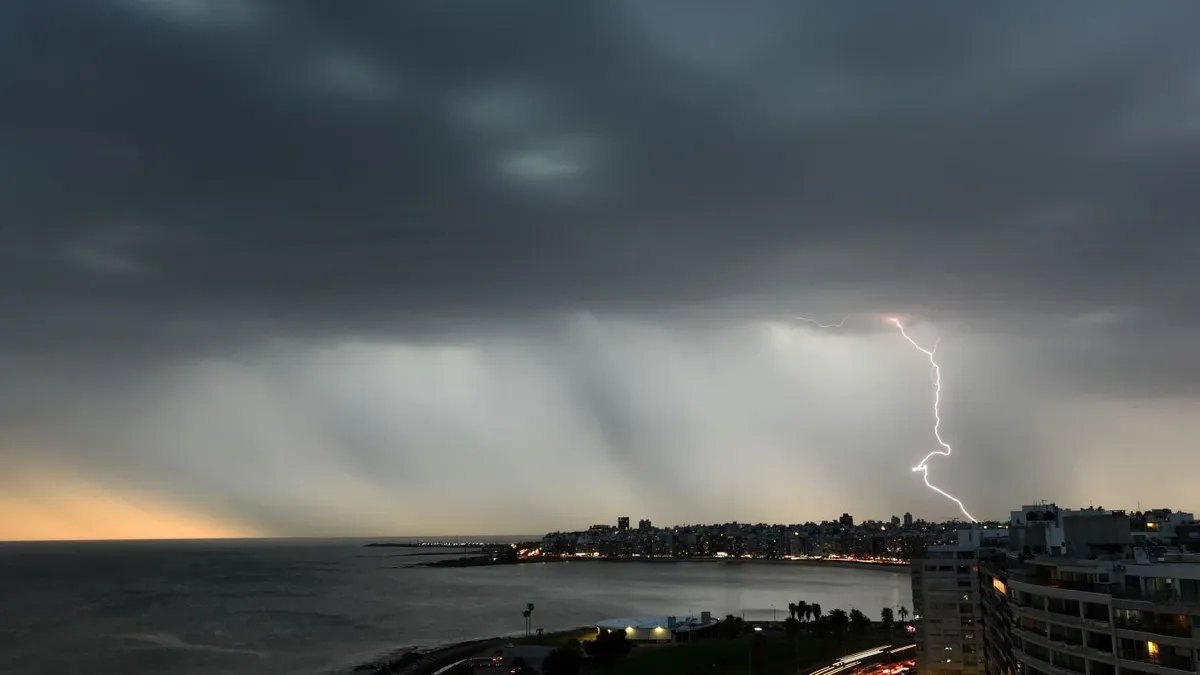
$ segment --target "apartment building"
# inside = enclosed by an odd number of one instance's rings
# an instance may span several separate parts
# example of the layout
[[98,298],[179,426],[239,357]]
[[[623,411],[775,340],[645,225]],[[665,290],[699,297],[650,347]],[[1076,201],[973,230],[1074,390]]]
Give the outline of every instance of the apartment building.
[[[1167,533],[1172,525],[1185,532],[1195,520],[1190,514],[1156,512],[1131,518],[1126,512],[1098,509],[1066,510],[1051,504],[1026,506],[1011,515],[1008,550],[982,555],[979,562],[979,598],[981,609],[982,656],[986,675],[1178,675],[1200,673],[1200,555],[1178,547]],[[1145,531],[1131,531],[1131,521],[1145,527]]]
[[978,596],[978,557],[1005,547],[1007,531],[976,526],[958,531],[958,541],[954,544],[930,546],[911,560],[914,632],[918,675],[980,675],[984,673],[983,646],[979,631],[982,610]]

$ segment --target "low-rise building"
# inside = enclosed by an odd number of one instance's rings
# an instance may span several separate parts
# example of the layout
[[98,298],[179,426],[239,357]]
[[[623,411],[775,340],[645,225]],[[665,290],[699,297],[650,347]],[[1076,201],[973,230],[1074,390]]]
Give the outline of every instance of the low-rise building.
[[597,633],[621,631],[625,633],[627,640],[638,642],[671,642],[687,638],[684,634],[714,629],[716,625],[709,612],[703,612],[698,616],[658,616],[617,618],[597,622]]

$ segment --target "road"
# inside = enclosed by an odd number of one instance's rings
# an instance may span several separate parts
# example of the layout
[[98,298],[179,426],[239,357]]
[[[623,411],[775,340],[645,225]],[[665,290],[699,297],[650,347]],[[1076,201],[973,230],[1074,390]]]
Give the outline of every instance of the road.
[[905,675],[916,666],[911,658],[901,661],[893,661],[898,656],[910,656],[915,644],[898,646],[882,645],[842,657],[814,670],[808,671],[808,675]]
[[[441,675],[451,670],[460,663],[487,660],[489,665],[477,666],[473,670],[476,675],[507,675],[511,664],[518,658],[522,658],[527,665],[541,672],[544,660],[554,648],[548,646],[526,645],[499,646],[494,650],[489,649],[462,661],[458,661],[439,670],[435,675]],[[494,659],[498,652],[503,654],[501,659]]]

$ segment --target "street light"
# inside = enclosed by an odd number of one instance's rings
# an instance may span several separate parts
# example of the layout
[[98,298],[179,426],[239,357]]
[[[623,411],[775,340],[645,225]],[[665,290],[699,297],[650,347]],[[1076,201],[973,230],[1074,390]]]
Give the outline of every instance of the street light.
[[[754,653],[755,640],[753,638],[749,641],[748,660],[748,666],[747,675],[751,675],[752,673],[753,651]],[[754,633],[761,633],[763,629],[761,626],[754,626]]]

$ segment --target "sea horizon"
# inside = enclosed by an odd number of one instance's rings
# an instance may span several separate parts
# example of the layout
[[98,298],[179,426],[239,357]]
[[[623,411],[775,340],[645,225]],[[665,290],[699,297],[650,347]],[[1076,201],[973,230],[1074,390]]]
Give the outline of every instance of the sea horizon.
[[405,535],[345,536],[277,536],[255,537],[208,537],[81,539],[34,539],[12,540],[0,539],[0,545],[19,544],[149,543],[206,542],[318,542],[322,541],[335,542],[360,541],[418,541],[436,543],[451,543],[455,542],[474,543],[478,542],[489,543],[516,541],[529,541],[541,539],[545,534],[475,534],[453,535]]

